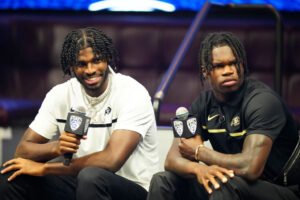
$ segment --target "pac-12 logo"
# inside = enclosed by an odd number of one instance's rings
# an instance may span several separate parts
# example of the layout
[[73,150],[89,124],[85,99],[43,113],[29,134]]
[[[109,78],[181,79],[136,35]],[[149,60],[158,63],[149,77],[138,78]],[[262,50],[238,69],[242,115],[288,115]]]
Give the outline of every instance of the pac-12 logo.
[[197,120],[194,116],[193,118],[191,118],[187,120],[187,124],[188,128],[193,135],[194,135],[197,129]]
[[183,122],[178,120],[174,120],[176,121],[173,121],[173,125],[175,130],[180,137],[183,133]]
[[82,118],[78,116],[72,115],[70,118],[70,126],[73,131],[77,130],[80,126],[82,122]]

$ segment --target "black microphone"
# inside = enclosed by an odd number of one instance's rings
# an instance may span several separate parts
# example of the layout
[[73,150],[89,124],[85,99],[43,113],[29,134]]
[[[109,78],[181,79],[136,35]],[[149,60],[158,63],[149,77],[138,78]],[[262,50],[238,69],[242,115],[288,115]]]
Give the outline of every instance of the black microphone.
[[[90,117],[85,116],[86,112],[84,107],[80,106],[79,106],[73,109],[72,107],[71,110],[68,114],[66,124],[64,130],[64,131],[68,133],[72,133],[80,137],[85,136],[87,133],[90,121]],[[64,158],[63,163],[65,166],[69,166],[70,163],[73,156],[73,153],[66,153],[65,155],[64,153]]]
[[176,117],[172,119],[172,125],[174,137],[179,138],[179,137],[188,138],[195,136],[195,134],[199,132],[199,127],[197,123],[197,118],[194,116],[189,114],[188,110],[184,107],[179,107],[176,111]]

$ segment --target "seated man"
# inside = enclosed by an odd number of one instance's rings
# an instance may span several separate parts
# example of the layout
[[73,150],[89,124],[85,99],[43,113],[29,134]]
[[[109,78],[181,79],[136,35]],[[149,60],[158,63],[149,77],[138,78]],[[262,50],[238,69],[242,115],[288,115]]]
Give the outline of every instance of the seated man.
[[[152,175],[158,171],[158,156],[155,119],[150,96],[143,86],[130,77],[114,72],[116,53],[111,39],[101,31],[95,28],[85,28],[71,31],[66,37],[62,48],[61,63],[64,74],[75,76],[62,84],[56,86],[48,92],[37,115],[26,131],[17,148],[15,158],[5,163],[0,175],[0,193],[1,199],[56,199],[70,200],[93,199],[145,199]],[[74,134],[65,132],[64,129],[69,111],[79,105],[86,109],[86,115],[91,118],[87,135],[82,138]],[[66,154],[74,154],[69,166],[65,166],[62,162],[46,162]],[[60,134],[58,140],[49,141],[56,133]]]
[[[175,138],[165,161],[165,172],[155,174],[151,181],[148,198],[152,200],[189,199],[202,200],[209,199],[224,200],[296,200],[300,197],[289,187],[285,187],[280,178],[276,179],[282,172],[283,167],[291,155],[298,140],[298,134],[295,124],[287,106],[277,94],[261,82],[246,77],[247,71],[246,53],[242,43],[231,33],[222,32],[209,34],[201,44],[199,58],[201,81],[208,80],[211,89],[201,92],[190,108],[189,113],[197,117],[197,121],[200,131],[192,138]],[[213,150],[204,146],[202,142],[209,140],[212,145]]]

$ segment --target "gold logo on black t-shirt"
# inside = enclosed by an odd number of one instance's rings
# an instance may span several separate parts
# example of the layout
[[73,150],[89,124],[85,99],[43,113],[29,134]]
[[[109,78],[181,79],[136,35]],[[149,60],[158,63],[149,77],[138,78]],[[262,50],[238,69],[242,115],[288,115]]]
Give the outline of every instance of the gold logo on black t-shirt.
[[233,118],[230,125],[233,126],[239,126],[240,124],[240,118],[241,117],[237,116]]

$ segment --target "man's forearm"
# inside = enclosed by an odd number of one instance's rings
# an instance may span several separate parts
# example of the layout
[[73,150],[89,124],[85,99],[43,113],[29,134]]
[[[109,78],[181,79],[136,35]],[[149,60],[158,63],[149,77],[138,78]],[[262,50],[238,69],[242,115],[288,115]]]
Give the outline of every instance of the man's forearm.
[[58,156],[59,156],[55,150],[55,148],[57,141],[50,142],[42,144],[29,142],[26,141],[19,144],[15,153],[15,158],[19,157],[28,159],[39,162],[45,162],[50,160]]
[[106,150],[94,153],[75,159],[72,160],[69,166],[65,166],[61,163],[63,162],[57,163],[45,163],[44,167],[45,167],[44,175],[69,175],[73,176],[78,174],[83,168],[91,166],[95,166],[103,168],[108,170],[112,172],[115,172],[119,170],[122,166],[126,160],[121,159],[116,155],[113,154]]
[[234,170],[235,174],[239,176],[244,176],[244,175],[248,168],[250,163],[250,157],[241,153],[235,154],[226,154],[220,153],[208,148],[203,147],[198,149],[198,160],[207,164],[208,165],[217,165],[225,168]]
[[272,146],[272,140],[267,136],[260,134],[253,134],[246,137],[243,146],[242,152],[235,154],[225,154],[214,151],[214,150],[203,147],[204,148],[199,148],[198,153],[198,160],[199,160],[209,165],[217,165],[225,168],[234,170],[236,175],[244,177],[251,180],[255,180],[260,176],[263,171],[270,151]]
[[191,161],[190,160],[183,157],[181,155],[179,152],[178,146],[180,142],[181,141],[177,138],[175,138],[165,161],[165,165],[164,166],[166,170],[171,171],[183,177],[188,178],[192,178],[196,177],[195,172],[196,168],[198,167],[199,163]]
[[171,159],[167,160],[165,164],[165,168],[166,170],[174,172],[179,175],[186,178],[192,178],[196,177],[195,172],[196,166],[200,164],[181,157],[177,157],[176,159]]

